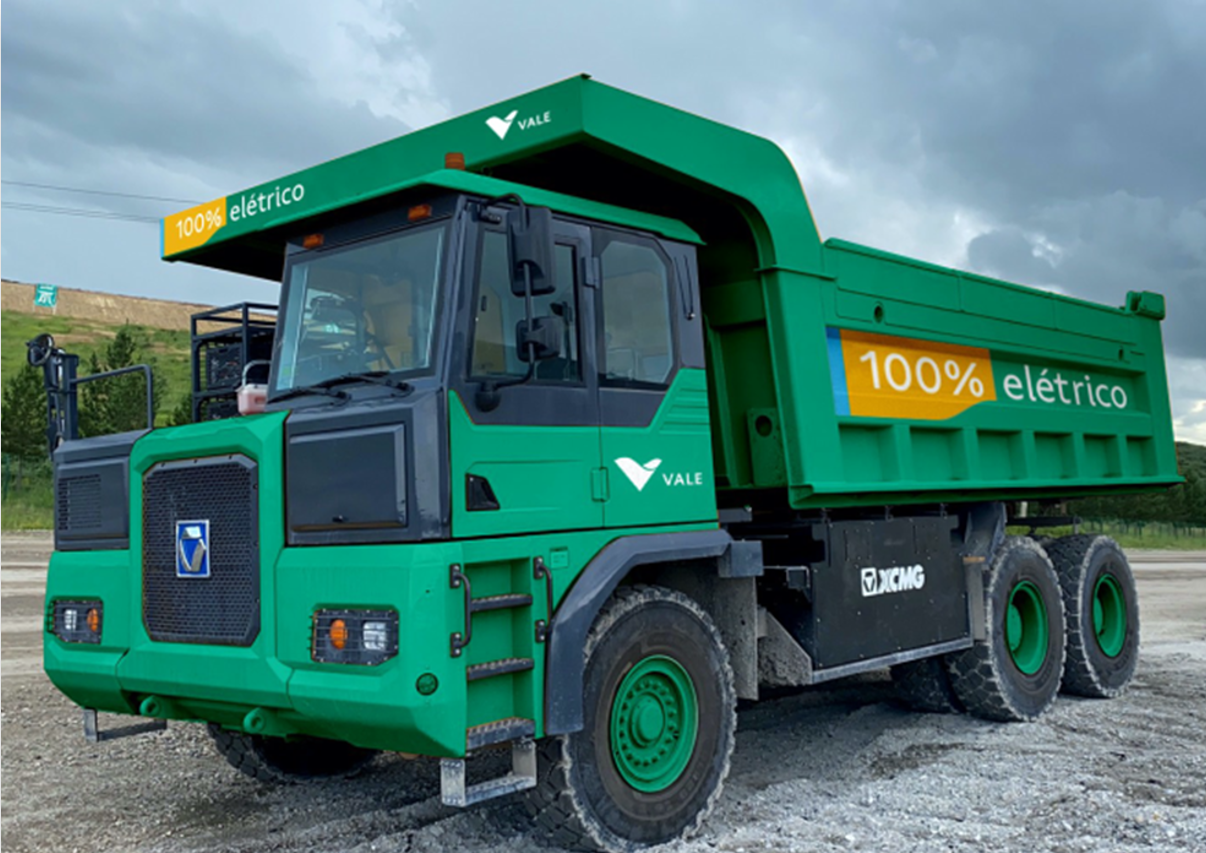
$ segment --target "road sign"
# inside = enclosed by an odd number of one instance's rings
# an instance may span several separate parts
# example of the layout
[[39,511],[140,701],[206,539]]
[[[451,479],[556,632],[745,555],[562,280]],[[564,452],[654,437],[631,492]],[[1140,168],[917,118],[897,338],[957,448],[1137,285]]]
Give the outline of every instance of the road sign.
[[35,290],[34,303],[35,307],[46,307],[55,308],[57,305],[57,285],[37,284]]

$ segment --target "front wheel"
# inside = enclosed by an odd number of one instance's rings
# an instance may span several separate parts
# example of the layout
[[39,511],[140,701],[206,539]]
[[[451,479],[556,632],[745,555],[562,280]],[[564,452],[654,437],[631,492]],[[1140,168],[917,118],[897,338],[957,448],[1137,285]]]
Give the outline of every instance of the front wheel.
[[573,849],[627,852],[679,838],[697,829],[719,798],[736,736],[735,689],[727,652],[713,621],[698,604],[680,592],[644,585],[619,588],[597,617],[585,644],[584,730],[548,739],[542,746],[540,778],[529,798],[529,809],[554,842]]
[[232,767],[261,782],[276,783],[304,781],[310,779],[350,775],[360,770],[377,755],[377,751],[360,748],[344,742],[317,738],[302,738],[290,739],[245,734],[210,723],[208,729],[217,749]]

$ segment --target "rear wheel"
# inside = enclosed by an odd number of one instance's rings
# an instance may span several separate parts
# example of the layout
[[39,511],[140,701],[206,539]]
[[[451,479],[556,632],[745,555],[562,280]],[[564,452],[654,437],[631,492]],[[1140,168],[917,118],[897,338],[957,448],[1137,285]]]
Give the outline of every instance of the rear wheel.
[[899,699],[912,709],[930,713],[957,713],[964,710],[951,684],[944,657],[935,657],[896,665],[891,668],[891,675]]
[[376,755],[377,751],[360,748],[344,742],[317,738],[303,738],[289,739],[246,734],[225,729],[211,722],[208,730],[218,750],[232,767],[261,782],[290,782],[318,778],[350,775],[361,769]]
[[736,727],[734,683],[727,652],[712,620],[695,601],[678,592],[655,586],[633,586],[619,589],[598,616],[587,639],[584,681],[584,728],[580,732],[547,739],[542,745],[539,783],[528,798],[530,811],[556,844],[577,850],[632,851],[678,838],[695,830],[715,805],[728,771]]
[[1059,577],[1064,602],[1068,651],[1062,687],[1067,693],[1096,698],[1112,698],[1124,691],[1135,671],[1139,652],[1139,610],[1134,578],[1125,554],[1113,539],[1103,536],[1075,535],[1058,539],[1049,549]]
[[985,581],[986,641],[977,641],[971,648],[947,656],[948,671],[954,693],[969,712],[988,719],[1028,721],[1036,719],[1051,707],[1059,690],[1064,665],[1065,647],[1062,598],[1056,573],[1046,552],[1034,540],[1024,537],[1008,537],[997,552]]

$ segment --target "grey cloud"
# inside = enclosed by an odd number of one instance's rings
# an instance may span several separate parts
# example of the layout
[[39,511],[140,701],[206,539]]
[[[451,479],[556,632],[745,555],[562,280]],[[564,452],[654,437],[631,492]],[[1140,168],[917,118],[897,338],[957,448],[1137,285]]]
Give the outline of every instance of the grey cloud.
[[[249,182],[265,180],[406,131],[398,121],[373,116],[363,103],[349,106],[315,97],[304,59],[285,55],[271,38],[255,38],[238,32],[217,15],[171,3],[139,6],[117,14],[107,4],[11,2],[5,4],[3,99],[4,118],[21,130],[4,134],[4,158],[10,169],[52,162],[86,166],[124,154],[178,169],[186,163]],[[80,162],[87,148],[93,155]]]
[[[939,261],[962,255],[972,269],[1118,306],[1131,288],[1165,291],[1171,312],[1165,330],[1170,351],[1201,365],[1206,341],[1197,328],[1206,311],[1206,6],[1195,0],[978,4],[962,2],[805,4],[774,0],[752,6],[708,0],[654,4],[639,0],[586,3],[534,0],[517,12],[513,4],[419,0],[383,4],[402,33],[348,26],[360,49],[389,63],[421,56],[437,98],[459,113],[586,70],[599,79],[786,142],[797,156],[823,158],[824,169],[800,162],[822,231]],[[248,36],[228,21],[222,5],[51,3],[11,0],[3,33],[3,150],[9,178],[29,170],[47,182],[57,171],[79,185],[137,187],[150,176],[192,194],[207,185],[225,192],[403,132],[402,123],[374,116],[364,105],[381,92],[353,90],[341,104],[319,97],[308,57],[291,54],[270,36]],[[302,16],[291,4],[280,4],[280,16]]]

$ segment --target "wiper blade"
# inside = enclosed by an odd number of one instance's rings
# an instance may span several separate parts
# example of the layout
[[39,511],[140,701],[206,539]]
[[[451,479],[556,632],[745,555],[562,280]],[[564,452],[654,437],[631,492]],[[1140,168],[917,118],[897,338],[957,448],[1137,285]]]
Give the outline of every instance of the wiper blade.
[[273,403],[305,395],[324,395],[343,400],[347,400],[350,396],[347,392],[340,389],[329,387],[321,383],[309,385],[298,386],[282,392],[271,398],[266,402]]
[[366,372],[345,374],[327,379],[315,384],[319,387],[332,390],[334,386],[359,382],[364,382],[384,386],[392,389],[403,395],[413,392],[413,386],[404,380],[392,378],[387,371],[370,371]]

